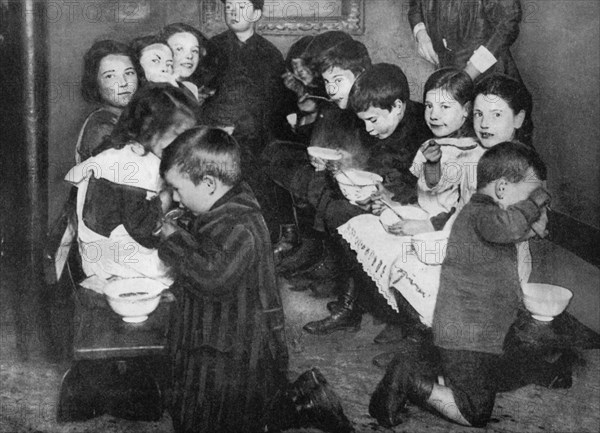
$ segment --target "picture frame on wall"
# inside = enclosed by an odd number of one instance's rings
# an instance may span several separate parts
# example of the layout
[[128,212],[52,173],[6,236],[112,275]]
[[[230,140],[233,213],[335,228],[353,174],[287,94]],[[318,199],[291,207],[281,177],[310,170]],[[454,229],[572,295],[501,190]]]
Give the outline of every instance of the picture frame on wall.
[[[341,30],[353,35],[360,35],[364,33],[364,0],[265,0],[262,17],[257,24],[257,32],[266,35],[299,35],[319,33],[335,30]],[[218,33],[226,29],[223,17],[224,11],[224,3],[220,0],[199,0],[200,22],[201,27],[206,34],[211,35]]]

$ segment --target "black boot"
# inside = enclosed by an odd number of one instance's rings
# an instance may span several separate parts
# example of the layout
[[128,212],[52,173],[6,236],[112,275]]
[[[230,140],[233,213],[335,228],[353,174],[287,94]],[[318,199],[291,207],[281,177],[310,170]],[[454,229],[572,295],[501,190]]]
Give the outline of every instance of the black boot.
[[292,195],[294,218],[298,232],[299,247],[294,249],[291,253],[286,255],[280,262],[276,263],[276,271],[287,279],[296,272],[304,270],[310,267],[320,259],[323,253],[323,245],[322,243],[323,233],[317,231],[313,228],[315,215],[313,208]]
[[275,264],[280,263],[283,258],[288,255],[292,253],[294,249],[298,247],[300,242],[297,228],[295,224],[285,224],[280,226],[280,236],[278,241],[273,247],[273,251]]
[[338,264],[338,260],[329,242],[324,242],[324,248],[323,253],[319,261],[318,261],[308,268],[303,270],[298,271],[293,274],[294,279],[295,278],[314,280],[320,281],[330,279],[340,274],[340,270]]
[[308,280],[294,279],[292,282],[292,277],[295,273],[307,269],[316,263],[323,254],[323,244],[321,239],[316,237],[308,237],[302,236],[301,242],[299,247],[295,249],[292,253],[284,257],[276,266],[276,270],[278,274],[282,275],[288,279],[292,285],[296,286],[296,284],[300,282],[304,283],[304,288],[301,290],[308,289]]
[[347,329],[357,331],[360,329],[362,314],[359,307],[356,302],[356,289],[354,284],[354,280],[351,278],[348,280],[346,292],[341,297],[341,305],[339,309],[334,312],[328,317],[318,321],[310,322],[303,327],[306,332],[317,335],[325,335],[333,332]]
[[304,290],[310,288],[314,296],[318,298],[330,297],[337,295],[344,290],[344,285],[346,278],[343,274],[342,266],[340,266],[340,257],[331,239],[325,238],[323,241],[323,251],[320,259],[311,266],[305,269],[301,269],[291,274],[288,280],[298,290]]
[[409,349],[397,353],[388,366],[385,374],[371,397],[369,408],[369,413],[383,426],[390,428],[402,422],[401,415],[408,401],[425,408],[431,395],[436,378],[435,371],[431,369],[428,363],[422,359],[417,350]]

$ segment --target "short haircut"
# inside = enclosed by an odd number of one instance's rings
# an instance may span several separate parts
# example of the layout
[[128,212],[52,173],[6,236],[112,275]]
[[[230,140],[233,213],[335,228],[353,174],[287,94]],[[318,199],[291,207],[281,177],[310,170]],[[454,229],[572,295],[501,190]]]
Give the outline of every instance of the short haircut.
[[516,183],[524,180],[527,174],[527,170],[531,167],[539,180],[547,180],[547,170],[545,165],[538,153],[531,146],[515,141],[508,141],[499,144],[491,148],[485,152],[479,161],[477,167],[477,187],[480,189],[499,179],[504,178],[510,182]]
[[[249,0],[252,4],[254,8],[255,9],[260,10],[262,11],[264,7],[264,0]],[[227,1],[225,0],[221,0],[222,3],[224,3]],[[241,1],[243,0],[239,0]]]
[[84,54],[83,73],[81,81],[81,92],[85,101],[95,103],[102,103],[104,102],[101,96],[98,81],[98,72],[101,60],[110,55],[116,55],[125,56],[129,58],[136,69],[136,73],[140,76],[140,68],[137,68],[132,51],[126,44],[112,40],[102,40],[94,43],[90,49]]
[[532,114],[533,105],[532,96],[523,83],[509,76],[501,74],[493,74],[482,77],[475,85],[474,97],[479,95],[488,96],[497,96],[504,100],[516,116],[522,111],[526,112],[523,124],[515,133],[515,138],[520,141],[526,144],[532,144],[533,127]]
[[320,73],[326,72],[332,68],[337,67],[343,70],[349,70],[357,77],[371,67],[371,59],[365,45],[358,41],[354,40],[346,40],[332,47],[321,53],[316,62],[317,68],[316,70]]
[[233,186],[241,180],[241,155],[240,148],[236,140],[224,131],[218,128],[205,126],[200,126],[186,131],[180,135],[164,150],[160,166],[160,172],[163,177],[167,171],[173,168],[187,175],[194,184],[198,185],[206,175],[214,176],[226,185]]
[[317,61],[322,53],[339,44],[346,41],[353,40],[353,39],[348,33],[341,31],[328,31],[314,36],[312,40],[305,49],[303,55],[303,59],[305,63],[315,70],[318,70]]
[[350,92],[349,101],[349,105],[354,112],[358,113],[367,111],[371,106],[390,111],[394,105],[395,101],[399,100],[404,103],[410,98],[410,92],[408,82],[406,77],[400,67],[392,64],[380,63],[373,66],[357,78]]
[[136,92],[129,103],[124,109],[111,135],[106,138],[101,145],[94,149],[94,155],[109,148],[122,148],[127,144],[133,141],[142,144],[147,152],[151,151],[150,142],[154,137],[162,135],[172,127],[176,127],[185,120],[195,120],[195,115],[193,102],[182,90],[167,83],[148,83]]

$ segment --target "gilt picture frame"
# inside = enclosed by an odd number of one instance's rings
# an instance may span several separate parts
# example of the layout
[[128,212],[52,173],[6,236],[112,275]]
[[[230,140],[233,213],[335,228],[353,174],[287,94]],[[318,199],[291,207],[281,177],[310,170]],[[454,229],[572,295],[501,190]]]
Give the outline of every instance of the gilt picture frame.
[[[265,0],[262,17],[257,24],[258,33],[269,35],[300,35],[320,33],[333,30],[341,30],[353,35],[360,35],[364,33],[365,0]],[[223,17],[224,5],[221,0],[199,0],[200,23],[203,30],[207,35],[213,35],[226,29]]]

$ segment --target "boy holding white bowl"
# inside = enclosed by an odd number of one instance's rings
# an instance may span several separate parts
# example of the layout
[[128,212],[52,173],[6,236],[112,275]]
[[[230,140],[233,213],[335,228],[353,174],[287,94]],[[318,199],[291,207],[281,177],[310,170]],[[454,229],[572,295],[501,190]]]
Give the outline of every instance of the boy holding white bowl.
[[436,412],[459,424],[480,427],[485,425],[490,418],[497,392],[510,390],[533,383],[550,387],[569,387],[571,383],[569,357],[558,351],[553,363],[543,358],[547,351],[526,351],[512,328],[522,307],[522,293],[518,273],[516,244],[537,234],[544,234],[547,220],[545,216],[550,197],[543,187],[546,177],[545,165],[534,150],[518,142],[504,142],[487,151],[480,160],[477,170],[478,190],[459,214],[451,230],[446,258],[442,266],[440,286],[433,318],[434,345],[440,360],[427,363],[417,354],[400,354],[395,357],[371,399],[369,410],[379,423],[389,427],[401,422],[400,414],[407,401]]
[[[417,203],[417,180],[409,170],[421,143],[431,138],[432,134],[424,119],[424,105],[410,100],[409,82],[402,70],[396,65],[382,63],[374,65],[358,77],[354,83],[350,92],[348,105],[364,123],[364,129],[370,136],[363,139],[367,159],[363,169],[381,176],[383,180],[378,189],[365,200],[352,204],[343,197],[331,195],[323,196],[316,207],[320,212],[325,227],[334,238],[339,239],[345,256],[344,261],[355,265],[345,265],[362,272],[354,254],[350,252],[346,242],[340,239],[336,229],[356,216],[378,209],[377,213],[383,211],[382,196],[402,204]],[[357,297],[368,294],[366,289],[359,293],[351,277],[345,279],[342,293],[336,307],[328,318],[306,324],[304,329],[311,334],[328,334],[335,331],[347,329],[358,329],[362,315],[356,301]],[[397,328],[389,327],[376,338],[376,342],[387,343],[404,336],[399,324]],[[360,300],[373,311],[372,302]],[[340,183],[348,176],[338,175]],[[377,316],[387,315],[382,310]]]

